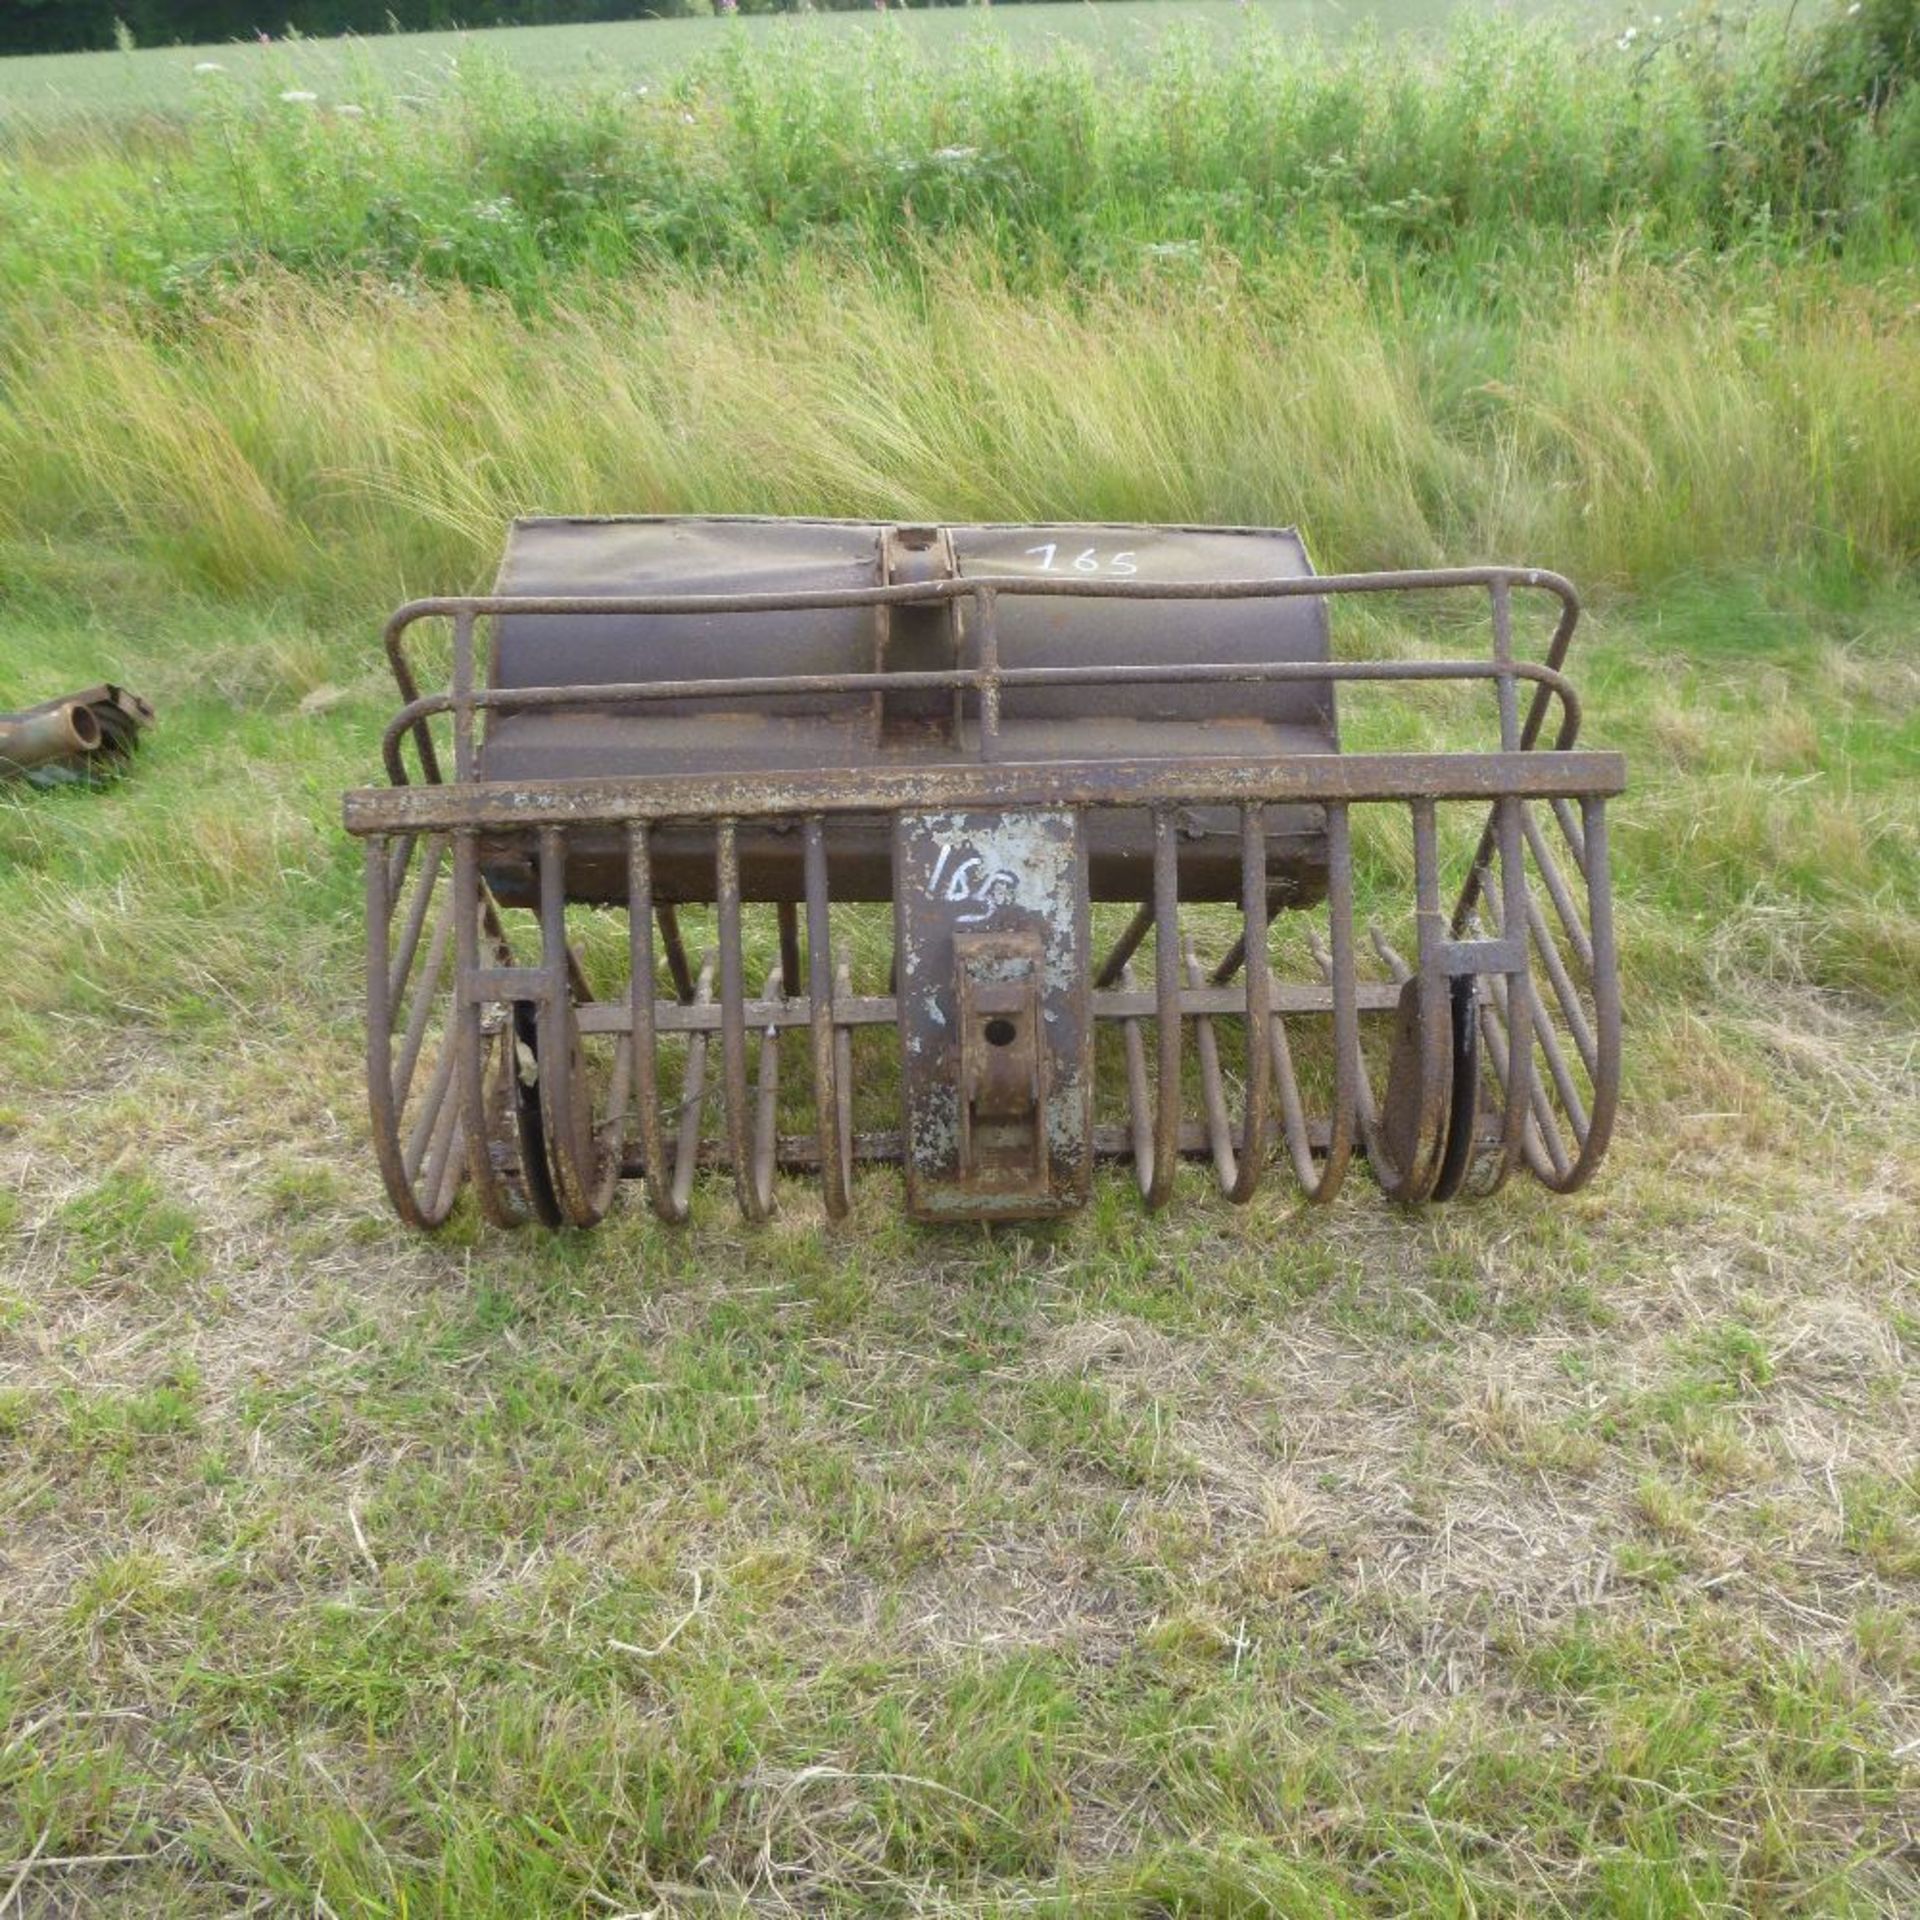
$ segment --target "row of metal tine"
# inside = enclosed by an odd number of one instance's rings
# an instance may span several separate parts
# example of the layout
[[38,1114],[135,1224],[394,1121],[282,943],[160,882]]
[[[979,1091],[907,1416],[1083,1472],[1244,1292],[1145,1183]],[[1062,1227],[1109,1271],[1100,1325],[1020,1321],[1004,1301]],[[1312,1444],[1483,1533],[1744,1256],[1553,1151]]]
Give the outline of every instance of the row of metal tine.
[[[476,835],[468,830],[369,841],[371,1074],[377,1147],[396,1205],[417,1224],[438,1225],[469,1176],[484,1214],[500,1224],[592,1225],[605,1214],[622,1171],[638,1171],[660,1219],[685,1222],[702,1149],[712,1031],[720,1033],[724,1153],[744,1215],[763,1221],[775,1207],[779,1036],[785,1025],[807,1026],[816,1127],[811,1150],[829,1217],[847,1213],[853,1167],[870,1137],[854,1135],[850,966],[832,949],[825,819],[801,821],[805,959],[794,905],[781,905],[779,955],[749,1020],[737,821],[715,822],[716,945],[693,971],[670,905],[655,901],[650,823],[626,824],[629,973],[626,1010],[600,1009],[593,1029],[620,1037],[601,1095],[581,1067],[579,1014],[588,992],[567,941],[564,828],[538,830],[540,962],[512,973],[527,991],[508,1007],[487,998],[488,969],[514,968],[504,926],[481,877]],[[1178,821],[1171,808],[1154,809],[1152,892],[1094,974],[1095,999],[1120,991],[1128,1121],[1116,1149],[1131,1160],[1147,1207],[1168,1201],[1181,1152],[1200,1147],[1232,1202],[1253,1197],[1277,1136],[1307,1198],[1332,1200],[1361,1148],[1388,1194],[1411,1204],[1432,1197],[1440,1172],[1430,1152],[1398,1165],[1363,1052],[1349,807],[1328,803],[1326,933],[1307,936],[1322,983],[1311,995],[1285,994],[1268,963],[1270,915],[1263,808],[1241,808],[1241,932],[1209,975],[1179,927]],[[1442,952],[1470,940],[1502,964],[1478,976],[1474,1008],[1501,1118],[1478,1160],[1475,1190],[1492,1191],[1522,1159],[1543,1184],[1563,1192],[1582,1184],[1606,1146],[1616,1096],[1619,1036],[1602,800],[1548,803],[1583,884],[1585,915],[1526,802],[1497,797],[1464,889],[1451,911],[1442,908],[1435,802],[1411,798],[1416,950],[1409,962],[1375,929],[1369,944],[1394,985],[1420,980],[1428,1048],[1450,1045]],[[1332,1092],[1324,1120],[1310,1118],[1288,1028],[1304,1009],[1332,1016]],[[675,1023],[688,1042],[671,1128],[662,1107],[659,1066],[662,948],[676,1002],[719,1014]],[[1219,992],[1239,975],[1246,1046],[1236,1120],[1217,1033]],[[1198,1140],[1183,1120],[1183,1053],[1192,1019],[1203,1117]],[[452,957],[452,1012],[421,1094],[411,1097]],[[1152,1013],[1140,1013],[1134,959],[1152,934]],[[426,929],[450,842],[453,883],[429,934]],[[421,859],[404,915],[393,914],[419,838]],[[398,1016],[424,940],[426,955],[403,1023]],[[1525,875],[1530,853],[1554,921]]]

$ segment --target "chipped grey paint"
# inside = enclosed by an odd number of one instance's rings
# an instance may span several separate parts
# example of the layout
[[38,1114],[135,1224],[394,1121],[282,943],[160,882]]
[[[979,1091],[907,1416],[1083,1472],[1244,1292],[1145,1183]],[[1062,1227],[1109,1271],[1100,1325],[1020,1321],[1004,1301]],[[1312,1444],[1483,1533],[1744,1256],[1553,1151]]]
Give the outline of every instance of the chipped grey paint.
[[[898,817],[894,845],[896,943],[909,1213],[924,1220],[1035,1217],[1068,1211],[1084,1202],[1091,1168],[1090,937],[1085,843],[1078,814],[1064,809],[1003,812],[918,812]],[[1038,1180],[1016,1169],[977,1169],[967,1178],[961,1164],[961,1058],[954,936],[964,932],[1038,935],[1041,960],[1039,1044],[1046,1053],[1045,1172]]]

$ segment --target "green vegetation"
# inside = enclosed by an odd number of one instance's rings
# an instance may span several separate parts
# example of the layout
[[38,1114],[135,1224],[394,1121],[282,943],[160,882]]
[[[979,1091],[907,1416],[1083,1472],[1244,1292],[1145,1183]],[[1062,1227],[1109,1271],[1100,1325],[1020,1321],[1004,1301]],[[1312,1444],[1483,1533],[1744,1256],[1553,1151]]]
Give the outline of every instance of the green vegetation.
[[[449,66],[483,51],[529,79],[570,85],[658,83],[728,35],[778,48],[787,23],[758,11],[734,19],[680,18],[524,28],[483,37],[453,32],[378,32],[363,38],[278,39],[263,47],[252,37],[193,48],[145,43],[106,59],[74,54],[27,55],[0,62],[0,122],[151,113],[174,116],[189,110],[210,62],[240,84],[299,88],[350,101],[369,68],[401,92],[428,93],[445,81]],[[859,39],[873,32],[950,54],[988,36],[1030,54],[1040,45],[1066,41],[1131,64],[1147,57],[1167,31],[1201,26],[1219,40],[1243,32],[1250,17],[1282,33],[1312,32],[1336,38],[1355,30],[1424,31],[1436,28],[1455,11],[1454,0],[1381,0],[1358,14],[1337,0],[1062,0],[1055,4],[820,12],[807,22],[808,33],[830,40]],[[1539,12],[1538,0],[1522,0],[1520,13]]]
[[[410,103],[370,65],[336,93],[212,74],[186,121],[41,124],[0,156],[0,705],[111,676],[157,699],[162,725],[117,788],[0,796],[0,1515],[0,1911],[208,1913],[1911,1913],[1920,1655],[1920,1095],[1911,1035],[1920,1012],[1920,302],[1910,8],[1808,21],[1705,15],[1592,42],[1571,28],[1466,22],[1444,52],[1174,34],[1142,65],[990,41],[923,61],[892,28],[733,36],[649,95],[547,87],[477,55]],[[1058,1231],[937,1236],[901,1224],[894,1181],[867,1175],[844,1233],[797,1186],[752,1234],[716,1191],[680,1236],[628,1206],[595,1238],[411,1240],[383,1215],[361,1112],[357,852],[337,831],[338,790],[371,778],[387,699],[373,622],[406,593],[482,581],[512,511],[699,510],[1299,521],[1325,566],[1529,558],[1573,572],[1596,602],[1574,673],[1634,781],[1613,830],[1631,1011],[1629,1102],[1613,1162],[1593,1192],[1405,1219],[1356,1186],[1324,1216],[1274,1186],[1244,1215],[1206,1198],[1202,1174],[1148,1227],[1120,1178]]]

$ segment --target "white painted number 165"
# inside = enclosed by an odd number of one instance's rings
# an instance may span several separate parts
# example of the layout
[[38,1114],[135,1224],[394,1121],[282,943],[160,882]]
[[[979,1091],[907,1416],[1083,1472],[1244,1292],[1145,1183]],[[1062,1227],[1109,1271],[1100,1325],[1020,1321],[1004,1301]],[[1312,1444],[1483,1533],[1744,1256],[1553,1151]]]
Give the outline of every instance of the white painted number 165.
[[1108,573],[1118,576],[1130,576],[1138,573],[1135,553],[1131,550],[1116,552],[1104,558],[1091,546],[1056,567],[1056,558],[1059,553],[1058,543],[1047,543],[1024,550],[1028,555],[1039,556],[1041,561],[1040,571],[1046,572],[1070,570],[1081,574]]

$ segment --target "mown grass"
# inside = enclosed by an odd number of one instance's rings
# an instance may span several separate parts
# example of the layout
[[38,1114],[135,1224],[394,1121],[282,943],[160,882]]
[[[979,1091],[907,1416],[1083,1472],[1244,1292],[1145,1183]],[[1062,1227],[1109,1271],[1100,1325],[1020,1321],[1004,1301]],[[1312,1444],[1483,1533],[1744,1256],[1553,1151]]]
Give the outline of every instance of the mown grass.
[[[744,14],[730,21],[694,17],[539,27],[500,33],[419,32],[334,40],[293,38],[199,47],[141,47],[124,53],[17,56],[0,63],[0,115],[41,125],[189,112],[206,61],[243,83],[315,89],[350,100],[369,67],[399,91],[429,92],[444,82],[450,64],[472,58],[478,48],[536,81],[571,86],[610,79],[654,85],[707,52],[721,32],[763,37],[777,48],[784,23],[776,15]],[[1339,36],[1362,26],[1398,33],[1436,30],[1454,10],[1451,0],[1385,0],[1357,20],[1346,8],[1317,0],[1105,0],[1097,4],[1024,4],[995,11],[896,7],[890,17],[854,12],[824,12],[809,24],[820,34],[839,37],[901,32],[932,50],[962,48],[987,32],[1003,37],[1019,50],[1058,40],[1084,44],[1101,56],[1131,62],[1148,56],[1168,28],[1200,25],[1223,38],[1243,31],[1250,13],[1278,31]]]
[[[1916,291],[1892,112],[1811,145],[1783,107],[1826,55],[1801,41],[1722,42],[1711,81],[1478,26],[1440,66],[1255,63],[1175,91],[1176,53],[1112,126],[1089,106],[986,59],[869,102],[864,52],[703,75],[681,175],[635,187],[656,123],[486,77],[375,129],[236,98],[184,132],[48,137],[9,152],[0,329],[0,703],[111,676],[156,698],[163,722],[124,784],[0,800],[0,1897],[31,1913],[1911,1913],[1920,1583],[1914,1367],[1920,1336],[1920,782]],[[372,622],[404,594],[484,580],[507,513],[545,508],[1299,521],[1326,566],[1523,557],[1573,571],[1597,602],[1576,666],[1598,738],[1632,758],[1613,833],[1630,1008],[1628,1105],[1613,1160],[1591,1193],[1401,1218],[1364,1189],[1309,1215],[1276,1182],[1243,1214],[1185,1175],[1179,1206],[1146,1226],[1121,1176],[1057,1230],[938,1235],[907,1227],[880,1172],[835,1233],[799,1186],[750,1234],[717,1186],[678,1236],[628,1205],[598,1236],[506,1241],[462,1218],[429,1246],[388,1224],[371,1169],[360,1085],[358,859],[337,829],[338,790],[370,778],[387,703]],[[1139,184],[1194,131],[1196,192],[1218,198],[1264,141],[1323,169],[1227,214]],[[871,184],[1019,104],[1024,147],[995,134],[945,201]],[[442,259],[419,235],[501,194],[557,210]],[[713,244],[637,240],[612,208],[713,208]],[[600,125],[619,196],[541,200]],[[1373,221],[1394,152],[1444,213]],[[1570,129],[1517,120],[1523,52]],[[1679,150],[1674,129],[1752,126],[1757,144]],[[420,226],[374,217],[382,180]],[[143,167],[181,192],[136,203]]]

